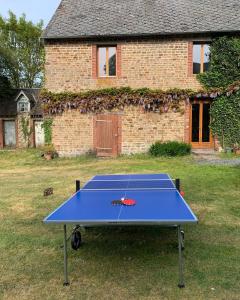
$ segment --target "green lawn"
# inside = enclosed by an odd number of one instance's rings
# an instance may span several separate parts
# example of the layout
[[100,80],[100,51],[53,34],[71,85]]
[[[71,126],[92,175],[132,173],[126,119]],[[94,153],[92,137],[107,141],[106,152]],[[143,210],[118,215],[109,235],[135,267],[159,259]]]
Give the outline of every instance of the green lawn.
[[[59,159],[48,162],[41,158],[37,150],[0,152],[0,298],[7,299],[208,299],[239,299],[240,283],[240,240],[239,236],[240,230],[240,167],[197,165],[193,158],[162,158],[154,159],[143,155],[106,160],[93,158]],[[74,192],[74,181],[79,178],[83,183],[95,174],[110,173],[131,173],[168,172],[173,178],[180,177],[186,198],[199,219],[199,225],[185,226],[185,269],[186,289],[177,289],[178,277],[178,258],[176,233],[172,230],[157,228],[132,228],[90,229],[83,233],[84,245],[78,252],[69,251],[69,271],[71,287],[63,287],[63,251],[61,247],[63,236],[62,226],[42,224],[42,219]],[[54,196],[43,198],[43,190],[48,187],[54,187]]]

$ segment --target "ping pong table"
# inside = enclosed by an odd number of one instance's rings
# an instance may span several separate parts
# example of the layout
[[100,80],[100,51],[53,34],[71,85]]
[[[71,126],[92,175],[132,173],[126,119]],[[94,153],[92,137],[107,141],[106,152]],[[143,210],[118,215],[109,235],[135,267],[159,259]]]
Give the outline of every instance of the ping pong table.
[[[76,250],[80,247],[81,241],[81,234],[79,229],[82,227],[99,226],[107,226],[154,225],[175,227],[177,229],[178,241],[179,271],[179,288],[184,287],[183,264],[184,232],[181,225],[197,223],[198,221],[196,217],[180,193],[180,179],[172,180],[168,174],[131,174],[129,175],[99,175],[94,177],[89,181],[80,189],[80,181],[76,181],[76,193],[44,219],[44,223],[54,223],[63,224],[64,230],[64,285],[68,285],[67,256],[67,224],[75,224],[72,234],[72,248]],[[112,200],[133,199],[137,202],[134,206],[117,205],[113,205]]]

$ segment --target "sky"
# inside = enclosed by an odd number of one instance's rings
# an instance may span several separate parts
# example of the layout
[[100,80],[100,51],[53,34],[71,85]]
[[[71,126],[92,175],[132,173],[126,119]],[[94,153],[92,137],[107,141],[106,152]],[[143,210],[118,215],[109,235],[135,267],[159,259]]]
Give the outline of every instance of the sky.
[[0,13],[3,17],[7,17],[8,15],[8,11],[11,10],[15,15],[19,16],[25,13],[28,21],[29,20],[33,22],[33,23],[37,23],[38,21],[43,20],[44,22],[44,26],[45,28],[53,15],[61,0],[0,0]]

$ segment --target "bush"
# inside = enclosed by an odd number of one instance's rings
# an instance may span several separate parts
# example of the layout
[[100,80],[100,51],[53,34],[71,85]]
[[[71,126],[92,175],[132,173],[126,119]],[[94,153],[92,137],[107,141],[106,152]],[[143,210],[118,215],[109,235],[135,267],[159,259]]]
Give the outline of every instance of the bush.
[[189,144],[177,142],[175,141],[162,143],[162,142],[159,141],[153,144],[152,144],[149,150],[150,155],[155,156],[182,156],[190,154],[191,150],[191,145]]

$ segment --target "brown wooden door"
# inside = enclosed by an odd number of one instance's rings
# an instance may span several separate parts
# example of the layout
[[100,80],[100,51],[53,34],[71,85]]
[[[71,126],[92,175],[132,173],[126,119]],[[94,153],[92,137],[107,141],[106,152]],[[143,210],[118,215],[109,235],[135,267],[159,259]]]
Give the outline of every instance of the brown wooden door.
[[213,140],[210,128],[210,102],[208,101],[194,101],[191,106],[190,121],[190,137],[191,143],[193,148],[212,148],[213,146]]
[[94,117],[93,131],[94,131],[93,137],[94,139],[94,147],[98,156],[116,156],[120,154],[121,148],[121,131],[120,125],[121,117],[118,115],[103,114],[99,114]]

